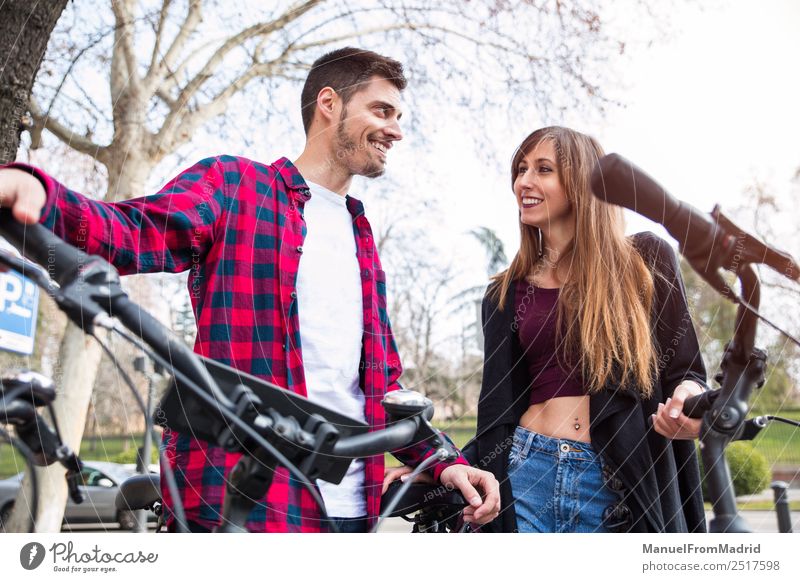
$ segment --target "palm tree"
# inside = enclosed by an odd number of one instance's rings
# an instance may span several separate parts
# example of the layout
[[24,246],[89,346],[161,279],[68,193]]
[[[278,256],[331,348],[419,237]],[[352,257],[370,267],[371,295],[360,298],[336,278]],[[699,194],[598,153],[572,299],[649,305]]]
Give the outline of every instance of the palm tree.
[[[486,273],[489,278],[507,266],[508,262],[503,243],[494,230],[487,227],[478,227],[468,233],[482,245],[486,255]],[[455,304],[454,313],[467,309],[473,309],[475,313],[475,321],[467,326],[467,330],[472,330],[477,344],[482,348],[483,338],[480,322],[480,309],[482,297],[485,290],[485,284],[480,284],[466,289],[455,295],[452,300]]]

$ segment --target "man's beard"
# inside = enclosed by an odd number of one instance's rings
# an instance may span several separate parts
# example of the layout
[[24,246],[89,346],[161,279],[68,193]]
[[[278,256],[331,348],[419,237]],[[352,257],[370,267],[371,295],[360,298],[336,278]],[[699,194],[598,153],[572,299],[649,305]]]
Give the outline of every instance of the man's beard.
[[347,135],[345,129],[345,118],[346,112],[344,110],[336,131],[335,158],[353,175],[359,175],[370,178],[375,178],[380,176],[385,172],[385,168],[384,164],[374,161],[367,151],[365,163],[357,166],[355,159],[362,147],[367,148],[372,147],[368,140],[366,146],[361,146]]

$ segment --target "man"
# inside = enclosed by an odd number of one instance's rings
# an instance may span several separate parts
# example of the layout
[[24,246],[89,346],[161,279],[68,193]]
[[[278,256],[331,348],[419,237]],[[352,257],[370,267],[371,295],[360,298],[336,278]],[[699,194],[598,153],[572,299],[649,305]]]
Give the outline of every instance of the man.
[[[284,157],[269,165],[225,155],[204,160],[176,176],[156,195],[111,204],[92,201],[70,190],[39,170],[15,163],[0,172],[0,204],[11,207],[16,218],[25,223],[40,221],[73,245],[108,259],[122,274],[190,270],[188,285],[198,325],[196,352],[265,379],[379,428],[386,423],[380,401],[388,390],[397,389],[401,368],[386,312],[385,279],[362,203],[346,195],[354,175],[377,177],[384,172],[388,151],[402,138],[400,94],[406,84],[401,63],[372,52],[346,48],[329,53],[313,64],[300,98],[307,144],[294,164]],[[166,453],[177,479],[190,530],[207,531],[219,523],[226,476],[240,457],[184,434],[165,431]],[[319,483],[329,516],[345,531],[367,531],[378,515],[384,467],[382,456],[354,462],[340,486]],[[327,529],[309,493],[279,468],[267,497],[249,515],[248,530],[278,532],[323,531]],[[484,524],[495,517],[499,508],[498,485],[491,474],[468,466],[462,456],[455,463],[435,465],[431,475],[445,485],[458,488],[471,504],[465,511],[466,520]],[[417,465],[434,451],[422,442],[395,454],[405,464]],[[162,490],[170,528],[174,529],[169,491]]]

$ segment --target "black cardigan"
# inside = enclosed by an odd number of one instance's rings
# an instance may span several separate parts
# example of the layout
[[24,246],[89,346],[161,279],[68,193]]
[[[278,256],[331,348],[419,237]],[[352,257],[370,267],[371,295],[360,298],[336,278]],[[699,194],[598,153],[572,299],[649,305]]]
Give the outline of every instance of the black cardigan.
[[[652,270],[663,276],[654,276],[654,298],[651,318],[654,340],[659,356],[659,372],[650,399],[642,399],[636,388],[626,389],[612,383],[590,397],[590,435],[594,449],[603,457],[604,463],[617,473],[625,485],[627,492],[623,501],[631,508],[633,519],[629,532],[704,532],[706,528],[695,442],[690,440],[668,440],[654,431],[649,418],[685,378],[705,385],[706,375],[697,340],[688,311],[685,293],[675,253],[667,243],[651,233],[641,233],[632,237],[635,246]],[[493,473],[501,484],[502,509],[499,518],[482,527],[481,531],[516,532],[516,521],[510,484],[507,475],[507,460],[515,429],[529,402],[529,380],[517,334],[513,329],[514,308],[510,301],[502,312],[488,295],[483,300],[482,313],[485,348],[482,387],[478,405],[477,434],[462,450],[470,463]],[[515,283],[511,284],[508,297],[515,298]]]

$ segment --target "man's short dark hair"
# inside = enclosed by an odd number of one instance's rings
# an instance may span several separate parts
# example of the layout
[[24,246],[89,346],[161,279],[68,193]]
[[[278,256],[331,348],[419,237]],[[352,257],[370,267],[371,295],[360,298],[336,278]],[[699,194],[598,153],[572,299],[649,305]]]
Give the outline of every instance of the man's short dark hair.
[[304,131],[308,134],[315,113],[317,96],[324,87],[331,87],[341,97],[344,105],[372,78],[376,76],[390,81],[401,91],[406,88],[407,82],[400,62],[367,50],[347,47],[327,53],[314,62],[306,80],[301,95],[301,108]]

